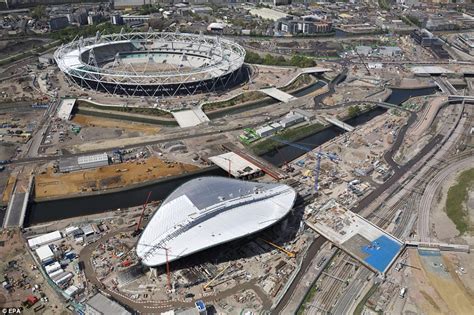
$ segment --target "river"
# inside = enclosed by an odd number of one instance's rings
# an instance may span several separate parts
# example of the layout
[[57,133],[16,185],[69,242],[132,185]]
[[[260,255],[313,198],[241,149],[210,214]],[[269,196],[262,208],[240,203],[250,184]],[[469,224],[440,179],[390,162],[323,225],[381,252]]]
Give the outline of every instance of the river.
[[[140,187],[118,192],[108,192],[95,195],[85,196],[56,200],[36,202],[32,202],[29,206],[25,222],[25,226],[79,216],[94,214],[122,208],[140,205],[144,203],[149,191],[152,191],[151,200],[162,200],[170,193],[180,185],[186,181],[199,176],[226,176],[226,172],[216,167],[210,167],[197,173],[170,179],[154,183]],[[293,147],[286,146],[265,154],[262,157],[273,164],[278,165],[297,158],[306,153]],[[307,137],[297,142],[310,148],[314,148],[345,132],[343,130],[333,126],[325,129],[313,135]],[[398,105],[411,97],[432,94],[438,89],[435,88],[425,88],[421,89],[393,89],[392,95],[388,98],[387,102]],[[366,123],[375,117],[384,113],[386,110],[378,107],[373,110],[351,119],[347,121],[350,125],[357,126]],[[312,92],[314,88],[312,85],[305,94]]]

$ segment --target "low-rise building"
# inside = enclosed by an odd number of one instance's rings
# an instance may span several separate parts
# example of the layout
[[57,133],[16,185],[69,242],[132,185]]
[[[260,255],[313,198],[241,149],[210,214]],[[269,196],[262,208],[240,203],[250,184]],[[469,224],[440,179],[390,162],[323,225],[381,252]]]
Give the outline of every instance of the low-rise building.
[[271,126],[265,126],[260,128],[255,131],[256,132],[258,136],[262,137],[266,137],[272,135],[276,132]]
[[57,17],[54,17],[50,19],[49,24],[50,29],[54,31],[55,30],[59,30],[64,28],[68,26],[69,25],[69,21],[67,17],[68,16],[61,16]]
[[276,31],[283,33],[287,33],[295,35],[298,34],[309,34],[324,33],[330,32],[334,29],[331,21],[325,20],[319,20],[313,17],[305,17],[301,18],[290,16],[284,18],[278,19],[275,24]]
[[130,315],[132,314],[119,304],[100,293],[98,293],[87,301],[85,305],[85,315],[126,315]]
[[289,127],[297,124],[301,122],[305,121],[305,117],[297,113],[290,113],[287,115],[279,121],[280,125],[284,128],[288,128]]

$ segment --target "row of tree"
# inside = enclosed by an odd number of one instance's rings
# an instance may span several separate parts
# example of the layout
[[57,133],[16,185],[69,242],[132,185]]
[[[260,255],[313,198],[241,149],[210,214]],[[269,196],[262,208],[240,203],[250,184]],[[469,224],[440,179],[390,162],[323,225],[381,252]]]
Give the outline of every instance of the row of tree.
[[263,57],[256,53],[247,50],[245,60],[246,63],[255,64],[271,65],[282,66],[293,66],[301,68],[312,67],[316,65],[314,59],[300,55],[295,55],[288,59],[282,56],[274,56],[270,54],[267,54]]

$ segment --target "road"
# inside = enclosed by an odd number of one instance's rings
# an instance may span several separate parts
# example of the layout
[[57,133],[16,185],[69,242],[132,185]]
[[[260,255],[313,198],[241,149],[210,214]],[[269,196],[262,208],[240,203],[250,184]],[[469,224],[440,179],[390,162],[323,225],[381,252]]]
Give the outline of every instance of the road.
[[[195,308],[194,301],[185,302],[180,300],[173,300],[159,301],[143,302],[131,299],[129,297],[115,291],[110,290],[107,288],[98,280],[92,264],[92,253],[100,244],[104,244],[107,240],[116,235],[123,232],[130,233],[134,228],[127,227],[105,234],[96,241],[84,247],[80,253],[80,258],[84,263],[84,272],[87,280],[99,289],[112,297],[112,298],[121,303],[128,306],[141,313],[159,313],[170,309],[183,308]],[[259,286],[256,285],[257,279],[254,279],[250,281],[236,286],[230,289],[222,291],[216,294],[208,294],[201,299],[207,303],[216,300],[220,300],[240,292],[243,290],[253,290],[258,297],[262,302],[264,310],[269,310],[271,307],[271,302]]]

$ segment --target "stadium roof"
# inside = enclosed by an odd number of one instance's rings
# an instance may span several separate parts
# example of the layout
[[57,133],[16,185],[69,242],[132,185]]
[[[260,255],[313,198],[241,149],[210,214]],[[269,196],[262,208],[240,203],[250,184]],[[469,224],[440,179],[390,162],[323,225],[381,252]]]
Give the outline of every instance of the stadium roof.
[[282,219],[292,208],[297,194],[291,187],[281,184],[276,184],[248,182],[220,177],[201,177],[187,182],[170,194],[155,213],[145,229],[138,242],[136,250],[144,265],[157,266],[166,263],[166,251],[168,251],[168,260],[172,261],[208,248],[255,233],[268,227]]

